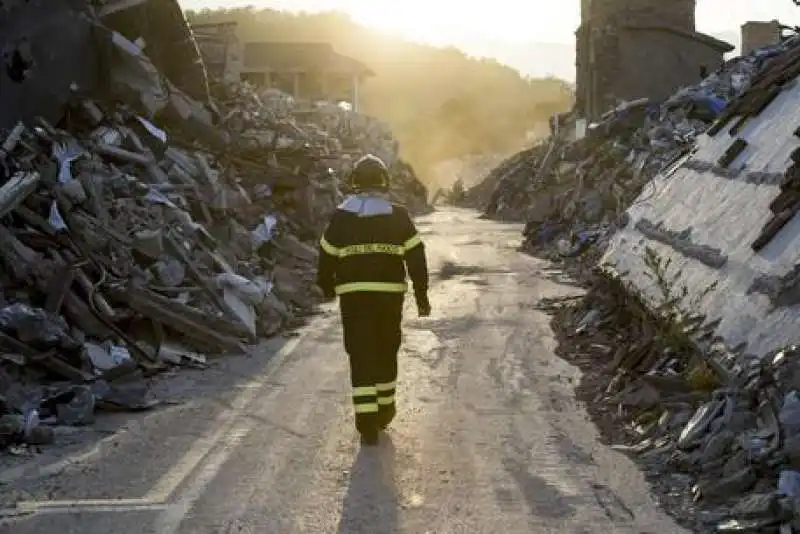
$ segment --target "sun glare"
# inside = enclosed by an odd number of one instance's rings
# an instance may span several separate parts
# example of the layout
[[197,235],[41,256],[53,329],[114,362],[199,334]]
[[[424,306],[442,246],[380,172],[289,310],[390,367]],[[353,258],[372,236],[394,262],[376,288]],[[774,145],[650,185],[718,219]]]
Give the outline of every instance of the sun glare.
[[[477,37],[510,41],[540,40],[545,41],[563,41],[563,33],[571,37],[575,23],[576,7],[568,3],[556,7],[556,3],[532,0],[521,2],[517,0],[495,0],[490,3],[477,2],[456,4],[451,0],[406,0],[400,3],[383,0],[342,0],[340,5],[358,21],[374,28],[400,34],[406,37],[429,42],[443,42],[468,39]],[[542,24],[542,11],[546,6],[547,24]]]
[[196,9],[222,7],[236,7],[250,5],[297,11],[312,11],[340,10],[349,14],[358,22],[376,29],[394,33],[409,39],[438,44],[456,44],[479,40],[489,40],[511,42],[574,42],[573,34],[579,23],[579,0],[494,0],[483,2],[457,2],[450,0],[357,0],[180,0],[183,7]]
[[[454,9],[447,7],[444,3],[418,0],[407,0],[402,3],[395,3],[395,8],[389,8],[385,3],[356,0],[352,2],[349,11],[355,20],[373,28],[401,34],[408,37],[427,41],[441,39],[441,34],[445,33],[450,37],[455,33],[462,33],[465,26],[462,14],[457,18],[452,17]],[[469,28],[472,24],[465,25]]]

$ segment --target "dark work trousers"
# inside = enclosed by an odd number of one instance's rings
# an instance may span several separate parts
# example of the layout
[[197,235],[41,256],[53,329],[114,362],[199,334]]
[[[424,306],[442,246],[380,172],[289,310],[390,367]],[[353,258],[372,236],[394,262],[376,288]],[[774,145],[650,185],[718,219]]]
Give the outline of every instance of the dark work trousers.
[[401,342],[401,323],[404,295],[397,293],[366,292],[355,292],[339,296],[344,336],[344,345],[349,357],[356,429],[362,434],[374,435],[389,424],[396,413],[395,396],[395,385],[397,377],[397,356]]

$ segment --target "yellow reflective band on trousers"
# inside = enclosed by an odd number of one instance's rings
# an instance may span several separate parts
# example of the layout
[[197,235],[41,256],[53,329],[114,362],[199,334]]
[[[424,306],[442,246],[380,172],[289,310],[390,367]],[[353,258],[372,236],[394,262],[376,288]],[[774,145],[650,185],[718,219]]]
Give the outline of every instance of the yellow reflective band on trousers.
[[379,412],[379,407],[376,401],[376,396],[378,393],[376,386],[360,386],[358,387],[354,387],[352,394],[355,407],[356,414],[375,413]]
[[380,396],[378,399],[378,405],[384,405],[382,406],[390,405],[394,403],[395,398],[394,394],[392,394],[388,396]]
[[359,414],[374,413],[379,413],[379,407],[378,403],[371,403],[355,404],[355,413]]
[[354,397],[369,396],[376,396],[378,392],[378,388],[371,386],[361,386],[353,388],[353,393],[352,393]]
[[381,383],[377,384],[376,388],[376,392],[378,393],[391,391],[395,389],[395,382],[388,382],[386,383]]
[[405,293],[407,289],[407,285],[403,282],[399,283],[383,282],[354,282],[339,285],[335,287],[335,293],[338,295],[354,292],[376,292],[399,293]]

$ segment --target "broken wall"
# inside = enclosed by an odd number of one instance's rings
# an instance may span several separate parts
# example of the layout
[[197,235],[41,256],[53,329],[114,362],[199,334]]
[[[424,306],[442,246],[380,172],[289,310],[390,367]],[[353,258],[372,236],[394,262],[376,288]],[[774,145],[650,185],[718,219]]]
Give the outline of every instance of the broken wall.
[[200,102],[209,102],[208,81],[204,63],[192,31],[177,0],[160,0],[155,1],[131,2],[131,7],[119,10],[105,16],[101,15],[102,23],[132,41],[143,38],[145,51],[157,69],[179,88],[187,94]]
[[652,248],[663,260],[670,260],[667,276],[677,276],[674,291],[688,290],[681,305],[685,311],[705,314],[708,321],[720,320],[716,332],[730,347],[745,343],[747,352],[760,356],[780,346],[797,342],[797,326],[800,322],[800,294],[794,270],[800,262],[800,219],[794,216],[798,208],[793,196],[787,201],[782,192],[794,194],[793,176],[783,177],[800,142],[795,133],[800,125],[800,86],[797,79],[797,68],[790,65],[784,88],[760,89],[752,115],[744,123],[734,119],[722,129],[713,128],[699,139],[696,151],[673,172],[659,175],[627,212],[630,221],[613,239],[603,260],[654,305],[659,301],[659,291],[644,260],[645,249]]
[[678,88],[695,84],[702,80],[701,68],[705,67],[707,74],[716,71],[722,64],[722,54],[703,43],[683,35],[651,28],[643,29],[629,28],[620,32],[620,60],[623,74],[616,79],[614,95],[625,100],[633,100],[643,97],[659,100],[668,98]]
[[55,124],[62,118],[65,104],[72,98],[72,87],[83,93],[94,92],[107,69],[103,67],[102,55],[97,52],[95,29],[85,13],[86,0],[28,0],[24,2],[3,2],[0,6],[0,48],[2,52],[2,70],[0,80],[0,129],[9,130],[19,121],[31,122],[38,115]]

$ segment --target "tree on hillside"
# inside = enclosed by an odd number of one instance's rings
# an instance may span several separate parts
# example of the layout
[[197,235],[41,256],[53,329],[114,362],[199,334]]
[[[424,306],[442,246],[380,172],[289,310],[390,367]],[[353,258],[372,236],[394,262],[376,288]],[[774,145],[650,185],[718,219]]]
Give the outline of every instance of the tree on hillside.
[[454,47],[441,48],[414,43],[391,37],[357,24],[345,14],[337,12],[315,13],[290,13],[267,9],[233,8],[186,13],[191,22],[211,22],[236,21],[239,40],[244,41],[329,42],[339,53],[353,57],[368,65],[377,74],[363,86],[362,103],[364,111],[385,120],[393,129],[404,154],[423,177],[427,169],[444,159],[481,152],[504,152],[516,150],[526,131],[538,122],[543,122],[553,113],[567,110],[572,104],[572,90],[566,82],[552,78],[530,79],[522,76],[519,72],[492,59],[471,58]]

